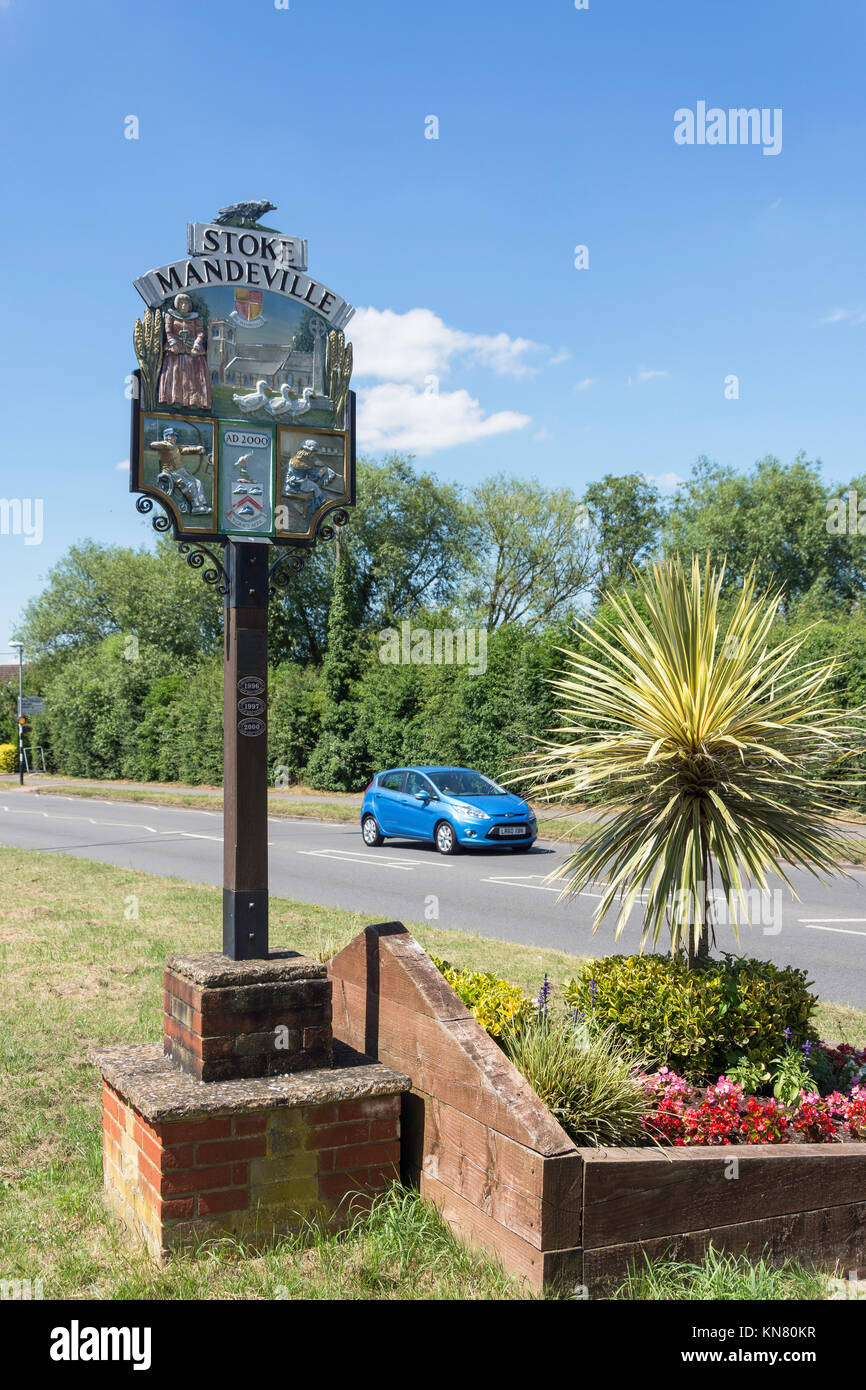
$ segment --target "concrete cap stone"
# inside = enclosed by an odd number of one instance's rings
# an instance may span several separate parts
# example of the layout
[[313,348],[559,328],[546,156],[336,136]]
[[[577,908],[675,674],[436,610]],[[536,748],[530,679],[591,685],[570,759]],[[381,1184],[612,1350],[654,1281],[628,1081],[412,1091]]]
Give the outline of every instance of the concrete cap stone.
[[335,1041],[334,1066],[274,1076],[203,1082],[181,1070],[164,1053],[161,1045],[124,1045],[89,1048],[87,1055],[107,1083],[150,1122],[191,1119],[312,1105],[399,1094],[412,1088],[410,1078]]
[[192,955],[176,954],[167,957],[166,968],[193,984],[203,988],[218,988],[284,981],[326,978],[327,966],[291,950],[272,950],[266,959],[234,961],[220,952],[210,952]]

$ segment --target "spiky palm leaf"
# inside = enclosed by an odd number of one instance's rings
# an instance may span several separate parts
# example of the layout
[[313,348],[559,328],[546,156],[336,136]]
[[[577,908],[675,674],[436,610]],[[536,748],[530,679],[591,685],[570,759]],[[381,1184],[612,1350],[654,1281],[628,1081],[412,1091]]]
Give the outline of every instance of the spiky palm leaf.
[[646,893],[643,940],[655,943],[667,921],[673,950],[686,943],[684,913],[673,909],[689,904],[693,950],[705,943],[715,869],[725,896],[749,920],[745,888],[750,882],[767,892],[767,870],[772,868],[791,886],[783,865],[794,864],[815,873],[838,871],[845,840],[827,821],[845,798],[825,779],[827,768],[863,747],[862,714],[833,708],[824,693],[835,663],[797,663],[804,634],[773,643],[770,631],[782,597],[779,592],[756,593],[754,572],[747,577],[725,632],[721,630],[718,608],[723,574],[693,558],[689,575],[679,559],[655,563],[636,580],[648,616],[644,618],[628,594],[611,602],[612,618],[579,625],[589,651],[565,652],[565,670],[553,684],[560,694],[562,724],[530,759],[534,795],[568,800],[581,790],[595,791],[600,807],[613,813],[552,876],[565,881],[564,895],[573,895],[595,880],[606,889],[595,912],[594,929],[618,899],[617,939],[638,897]]

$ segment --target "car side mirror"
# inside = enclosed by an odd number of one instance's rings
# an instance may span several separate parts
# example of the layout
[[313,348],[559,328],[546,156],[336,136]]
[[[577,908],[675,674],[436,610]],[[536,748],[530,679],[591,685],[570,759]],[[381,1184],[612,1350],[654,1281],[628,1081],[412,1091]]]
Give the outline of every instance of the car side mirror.
[[431,800],[430,794],[425,791],[421,791],[415,794],[415,799],[416,799],[426,804]]

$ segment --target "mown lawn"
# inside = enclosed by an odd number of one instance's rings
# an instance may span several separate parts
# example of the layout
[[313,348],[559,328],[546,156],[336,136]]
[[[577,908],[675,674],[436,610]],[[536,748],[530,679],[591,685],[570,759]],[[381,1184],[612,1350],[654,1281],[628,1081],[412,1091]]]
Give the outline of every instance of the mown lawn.
[[[494,1262],[464,1250],[424,1202],[400,1190],[340,1239],[310,1229],[265,1255],[252,1255],[230,1240],[157,1269],[102,1207],[100,1087],[86,1056],[90,1044],[158,1041],[161,1036],[161,971],[171,951],[213,949],[220,937],[221,891],[56,854],[0,849],[0,1086],[0,1241],[3,1279],[42,1279],[45,1298],[507,1299],[527,1296]],[[545,971],[556,988],[574,972],[580,959],[561,952],[506,943],[423,924],[409,924],[425,948],[462,966],[494,971],[534,994]],[[326,959],[356,934],[371,917],[274,898],[271,902],[271,941]],[[725,1276],[711,1269],[688,1274],[696,1288],[717,1290],[727,1277],[733,1290],[757,1278],[761,1291],[753,1294],[706,1292],[695,1296],[814,1297],[815,1279],[794,1268],[784,1282],[740,1263]],[[828,1036],[837,1023],[852,1042],[866,1038],[866,1012],[822,1004],[821,1030]],[[676,1297],[669,1279],[650,1287],[642,1273],[619,1297]]]

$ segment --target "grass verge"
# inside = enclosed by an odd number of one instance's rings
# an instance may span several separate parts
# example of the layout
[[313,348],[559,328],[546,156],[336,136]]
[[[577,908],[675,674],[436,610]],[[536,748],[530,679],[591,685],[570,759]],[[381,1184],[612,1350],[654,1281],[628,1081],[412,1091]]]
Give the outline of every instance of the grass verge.
[[827,1276],[790,1261],[777,1265],[768,1264],[762,1256],[754,1260],[721,1252],[711,1246],[703,1260],[698,1263],[666,1260],[634,1266],[632,1274],[615,1292],[617,1299],[669,1302],[730,1300],[791,1301],[824,1299],[828,1297]]
[[[35,794],[41,796],[73,797],[80,799],[144,804],[155,806],[169,806],[208,811],[218,813],[223,811],[223,796],[185,791],[165,791],[130,788],[96,788],[73,786],[54,787],[40,787]],[[268,798],[268,816],[289,819],[313,819],[319,821],[341,824],[358,822],[359,814],[357,807],[336,802],[309,802],[290,800],[275,795]]]
[[[399,1190],[368,1220],[359,1216],[351,1233],[340,1238],[309,1229],[262,1256],[228,1240],[206,1244],[197,1255],[157,1270],[102,1207],[100,1091],[96,1074],[85,1058],[90,1044],[158,1041],[161,1035],[161,972],[171,951],[212,949],[219,934],[221,891],[65,856],[0,848],[0,964],[4,981],[0,1014],[0,1084],[3,1090],[3,1124],[0,1130],[0,1237],[4,1278],[42,1278],[45,1298],[306,1298],[499,1299],[524,1295],[494,1262],[466,1251],[424,1202]],[[271,899],[272,939],[324,959],[348,942],[372,917],[276,899]],[[425,946],[483,969],[503,969],[502,943],[424,925],[413,928]],[[506,946],[508,971],[529,991],[545,972],[561,981],[573,970],[577,959],[564,953]]]
[[[65,784],[57,787],[39,786],[34,795],[53,796],[165,806],[221,812],[224,804],[222,795],[184,790],[162,790],[157,788],[105,787]],[[359,824],[359,807],[339,800],[305,801],[281,796],[277,793],[268,797],[268,816],[292,820],[308,819],[337,824]],[[592,824],[556,816],[542,817],[539,823],[543,838],[570,844],[585,838],[592,828]]]
[[[0,1128],[0,1233],[4,1278],[43,1279],[45,1298],[501,1299],[525,1296],[495,1263],[463,1249],[427,1204],[399,1189],[341,1238],[308,1228],[266,1254],[254,1254],[234,1241],[209,1242],[195,1255],[156,1269],[102,1206],[100,1091],[96,1074],[85,1058],[89,1045],[157,1041],[161,1038],[161,972],[168,953],[213,949],[221,918],[220,890],[51,853],[0,849],[0,966],[4,980],[0,1010],[0,1083],[3,1095],[3,1124]],[[501,975],[534,994],[545,971],[557,987],[578,969],[580,957],[446,930],[427,924],[408,924],[426,949],[460,964]],[[372,917],[275,898],[271,900],[272,940],[325,959],[354,936]],[[850,1038],[866,1037],[866,1011],[841,1010]],[[654,1293],[623,1293],[622,1297],[655,1297]]]

